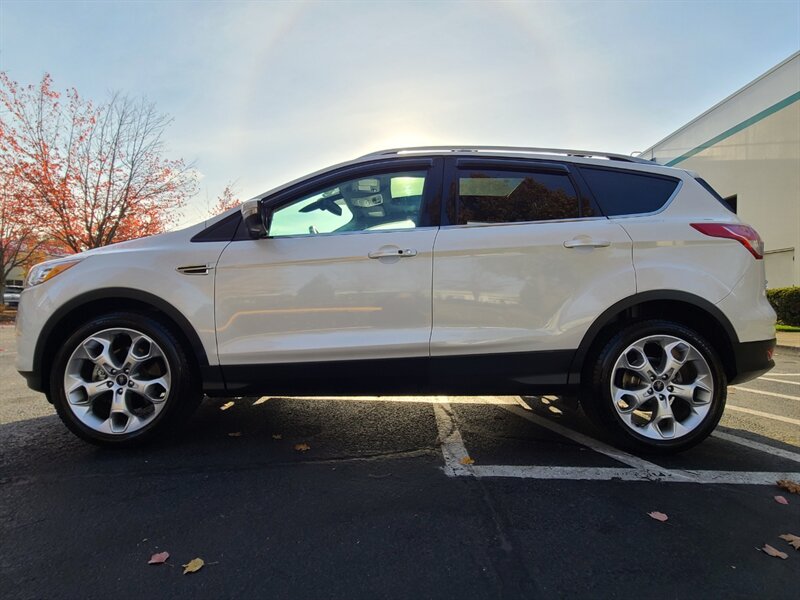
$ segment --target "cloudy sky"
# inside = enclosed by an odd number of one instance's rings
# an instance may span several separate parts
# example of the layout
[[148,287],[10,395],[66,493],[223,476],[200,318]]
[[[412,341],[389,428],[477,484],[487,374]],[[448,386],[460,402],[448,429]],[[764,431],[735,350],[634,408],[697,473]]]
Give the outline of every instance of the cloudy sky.
[[628,153],[648,147],[800,48],[800,1],[709,2],[319,2],[48,2],[0,0],[0,68],[20,83],[36,82],[48,71],[59,88],[75,86],[83,96],[101,100],[110,89],[147,97],[175,119],[167,135],[171,155],[194,163],[202,176],[201,191],[186,210],[184,222],[200,220],[228,181],[234,181],[240,197],[246,198],[305,173],[386,146],[431,144],[498,144],[586,148]]

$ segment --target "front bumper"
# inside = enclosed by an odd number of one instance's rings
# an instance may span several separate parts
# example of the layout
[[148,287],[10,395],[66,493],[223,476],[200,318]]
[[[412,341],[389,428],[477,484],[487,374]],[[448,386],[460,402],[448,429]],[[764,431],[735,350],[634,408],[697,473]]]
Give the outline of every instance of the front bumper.
[[730,385],[741,383],[757,378],[772,369],[775,365],[773,355],[776,344],[776,338],[767,340],[734,344],[734,362],[735,374],[729,382]]

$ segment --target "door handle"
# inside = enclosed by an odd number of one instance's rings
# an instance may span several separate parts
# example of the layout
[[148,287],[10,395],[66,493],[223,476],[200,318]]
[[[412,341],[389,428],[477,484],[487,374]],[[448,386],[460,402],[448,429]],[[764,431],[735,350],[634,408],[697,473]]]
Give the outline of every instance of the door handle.
[[369,252],[368,257],[371,259],[388,258],[386,257],[399,258],[412,257],[417,255],[417,251],[415,249],[407,248],[403,249],[399,248],[381,248],[381,249]]
[[599,240],[591,238],[587,236],[580,236],[564,242],[564,247],[567,248],[590,247],[595,247],[597,248],[610,246],[610,241],[606,240]]

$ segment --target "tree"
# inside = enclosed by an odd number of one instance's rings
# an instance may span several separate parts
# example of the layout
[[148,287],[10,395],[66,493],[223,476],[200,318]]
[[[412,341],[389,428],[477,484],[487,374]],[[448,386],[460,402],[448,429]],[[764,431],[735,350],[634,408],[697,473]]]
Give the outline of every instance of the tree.
[[236,197],[236,193],[232,187],[234,185],[230,183],[225,186],[221,195],[217,198],[217,202],[211,210],[211,215],[214,216],[218,215],[226,211],[239,205],[242,202]]
[[44,244],[44,239],[37,230],[35,210],[29,197],[23,193],[19,179],[12,174],[2,172],[0,176],[0,305],[5,289],[5,283],[11,272],[16,268],[26,266],[37,257],[39,251]]
[[174,223],[178,211],[196,191],[196,179],[192,170],[181,160],[166,158],[163,137],[171,119],[157,111],[154,104],[113,92],[102,106],[83,99],[74,88],[62,93],[55,90],[50,76],[46,74],[38,85],[21,86],[0,72],[0,101],[7,113],[0,113],[0,152],[5,168],[21,181],[22,186],[36,204],[40,227],[49,237],[75,252],[161,232]]

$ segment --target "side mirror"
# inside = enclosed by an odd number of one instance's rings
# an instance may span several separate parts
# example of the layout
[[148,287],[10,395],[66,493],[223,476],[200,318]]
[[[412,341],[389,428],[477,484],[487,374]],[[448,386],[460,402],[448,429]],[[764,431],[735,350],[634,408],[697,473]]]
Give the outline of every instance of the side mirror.
[[258,239],[266,237],[267,231],[262,217],[261,200],[251,200],[242,204],[240,209],[242,216],[244,225],[250,237],[254,239]]

